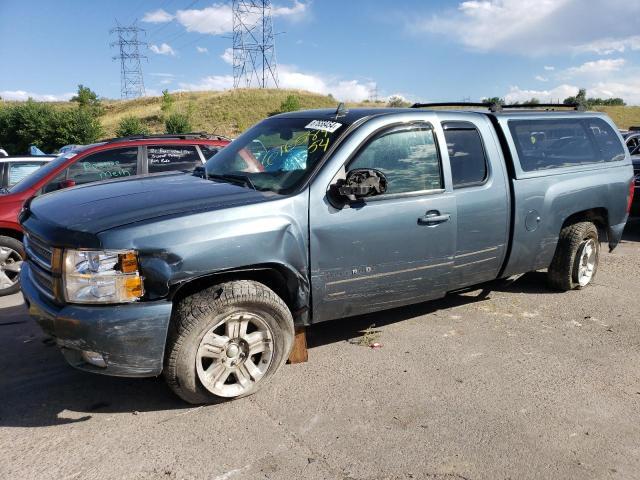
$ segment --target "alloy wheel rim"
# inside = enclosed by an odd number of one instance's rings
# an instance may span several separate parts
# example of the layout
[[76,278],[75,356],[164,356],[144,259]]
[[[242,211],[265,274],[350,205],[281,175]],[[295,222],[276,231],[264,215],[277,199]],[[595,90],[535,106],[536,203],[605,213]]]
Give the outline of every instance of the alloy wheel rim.
[[246,312],[236,312],[225,317],[212,328],[208,329],[203,336],[199,345],[196,357],[196,370],[200,381],[207,390],[217,396],[230,398],[239,396],[248,392],[261,380],[267,371],[273,359],[273,335],[266,321],[257,314]]
[[591,280],[595,270],[597,251],[596,245],[594,239],[588,239],[583,245],[580,251],[578,270],[578,282],[580,286],[586,286]]
[[15,285],[19,282],[19,277],[20,271],[23,261],[22,257],[18,251],[8,247],[0,247],[0,290],[8,289]]

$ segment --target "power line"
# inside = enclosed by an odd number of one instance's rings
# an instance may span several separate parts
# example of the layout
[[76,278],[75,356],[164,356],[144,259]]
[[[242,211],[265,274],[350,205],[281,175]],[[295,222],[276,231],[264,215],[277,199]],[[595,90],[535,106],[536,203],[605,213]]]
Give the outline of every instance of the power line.
[[256,86],[260,88],[266,88],[270,86],[278,87],[278,80],[272,19],[272,6],[270,0],[233,0],[232,4],[233,18],[233,66],[234,88]]
[[121,98],[125,99],[141,97],[145,95],[145,90],[142,70],[140,60],[148,58],[140,53],[139,46],[147,47],[146,43],[139,40],[138,36],[146,31],[135,24],[128,26],[122,26],[116,21],[116,27],[110,30],[110,34],[117,33],[118,41],[109,43],[111,47],[118,46],[119,50],[119,55],[113,56],[113,60],[121,60]]

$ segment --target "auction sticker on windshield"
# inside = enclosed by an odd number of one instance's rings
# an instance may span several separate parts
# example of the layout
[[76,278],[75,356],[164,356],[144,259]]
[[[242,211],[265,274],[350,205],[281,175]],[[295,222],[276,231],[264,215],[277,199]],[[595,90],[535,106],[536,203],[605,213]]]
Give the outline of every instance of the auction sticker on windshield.
[[305,128],[314,130],[325,131],[331,133],[333,133],[343,125],[337,122],[330,121],[324,120],[314,120],[308,124]]

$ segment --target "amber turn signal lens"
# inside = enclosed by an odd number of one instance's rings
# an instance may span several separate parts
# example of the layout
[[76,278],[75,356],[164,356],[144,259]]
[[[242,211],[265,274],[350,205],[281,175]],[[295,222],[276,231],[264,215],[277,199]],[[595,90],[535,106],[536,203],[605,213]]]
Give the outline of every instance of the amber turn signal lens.
[[136,254],[133,252],[127,252],[119,255],[120,269],[122,273],[134,273],[138,271],[138,266]]
[[138,276],[129,276],[124,279],[124,284],[123,286],[126,298],[138,298],[142,297],[144,292],[143,287],[142,278]]

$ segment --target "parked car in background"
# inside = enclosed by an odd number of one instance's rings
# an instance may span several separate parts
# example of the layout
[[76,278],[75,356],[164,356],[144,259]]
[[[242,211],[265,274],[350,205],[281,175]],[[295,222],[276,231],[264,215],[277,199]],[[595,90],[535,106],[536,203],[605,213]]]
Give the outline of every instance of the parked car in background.
[[[136,136],[114,139],[90,145],[76,147],[57,157],[28,157],[35,161],[47,160],[46,165],[12,186],[0,192],[0,296],[17,292],[19,288],[19,272],[24,256],[23,240],[22,230],[18,221],[18,215],[28,199],[65,188],[90,183],[145,174],[161,173],[171,171],[191,172],[229,143],[227,138],[202,134],[187,134],[180,135]],[[165,195],[171,196],[172,192],[168,190]]]
[[635,193],[631,211],[631,216],[640,217],[640,131],[636,130],[631,130],[624,134],[626,144],[630,153],[633,165],[635,177]]
[[26,304],[45,332],[54,336],[68,362],[78,368],[108,375],[144,377],[164,374],[171,388],[187,402],[205,403],[254,394],[284,364],[294,343],[294,328],[430,300],[484,282],[546,268],[548,283],[557,290],[581,289],[590,285],[598,268],[601,238],[613,249],[621,240],[633,191],[633,169],[621,137],[605,113],[537,110],[514,112],[492,105],[492,110],[468,111],[409,109],[373,109],[296,111],[271,117],[254,126],[209,160],[200,175],[157,175],[86,186],[34,199],[21,214],[29,258],[21,273]]
[[45,156],[14,156],[0,157],[0,193],[6,193],[6,190],[21,181],[26,177],[57,157],[54,155],[49,155]]

